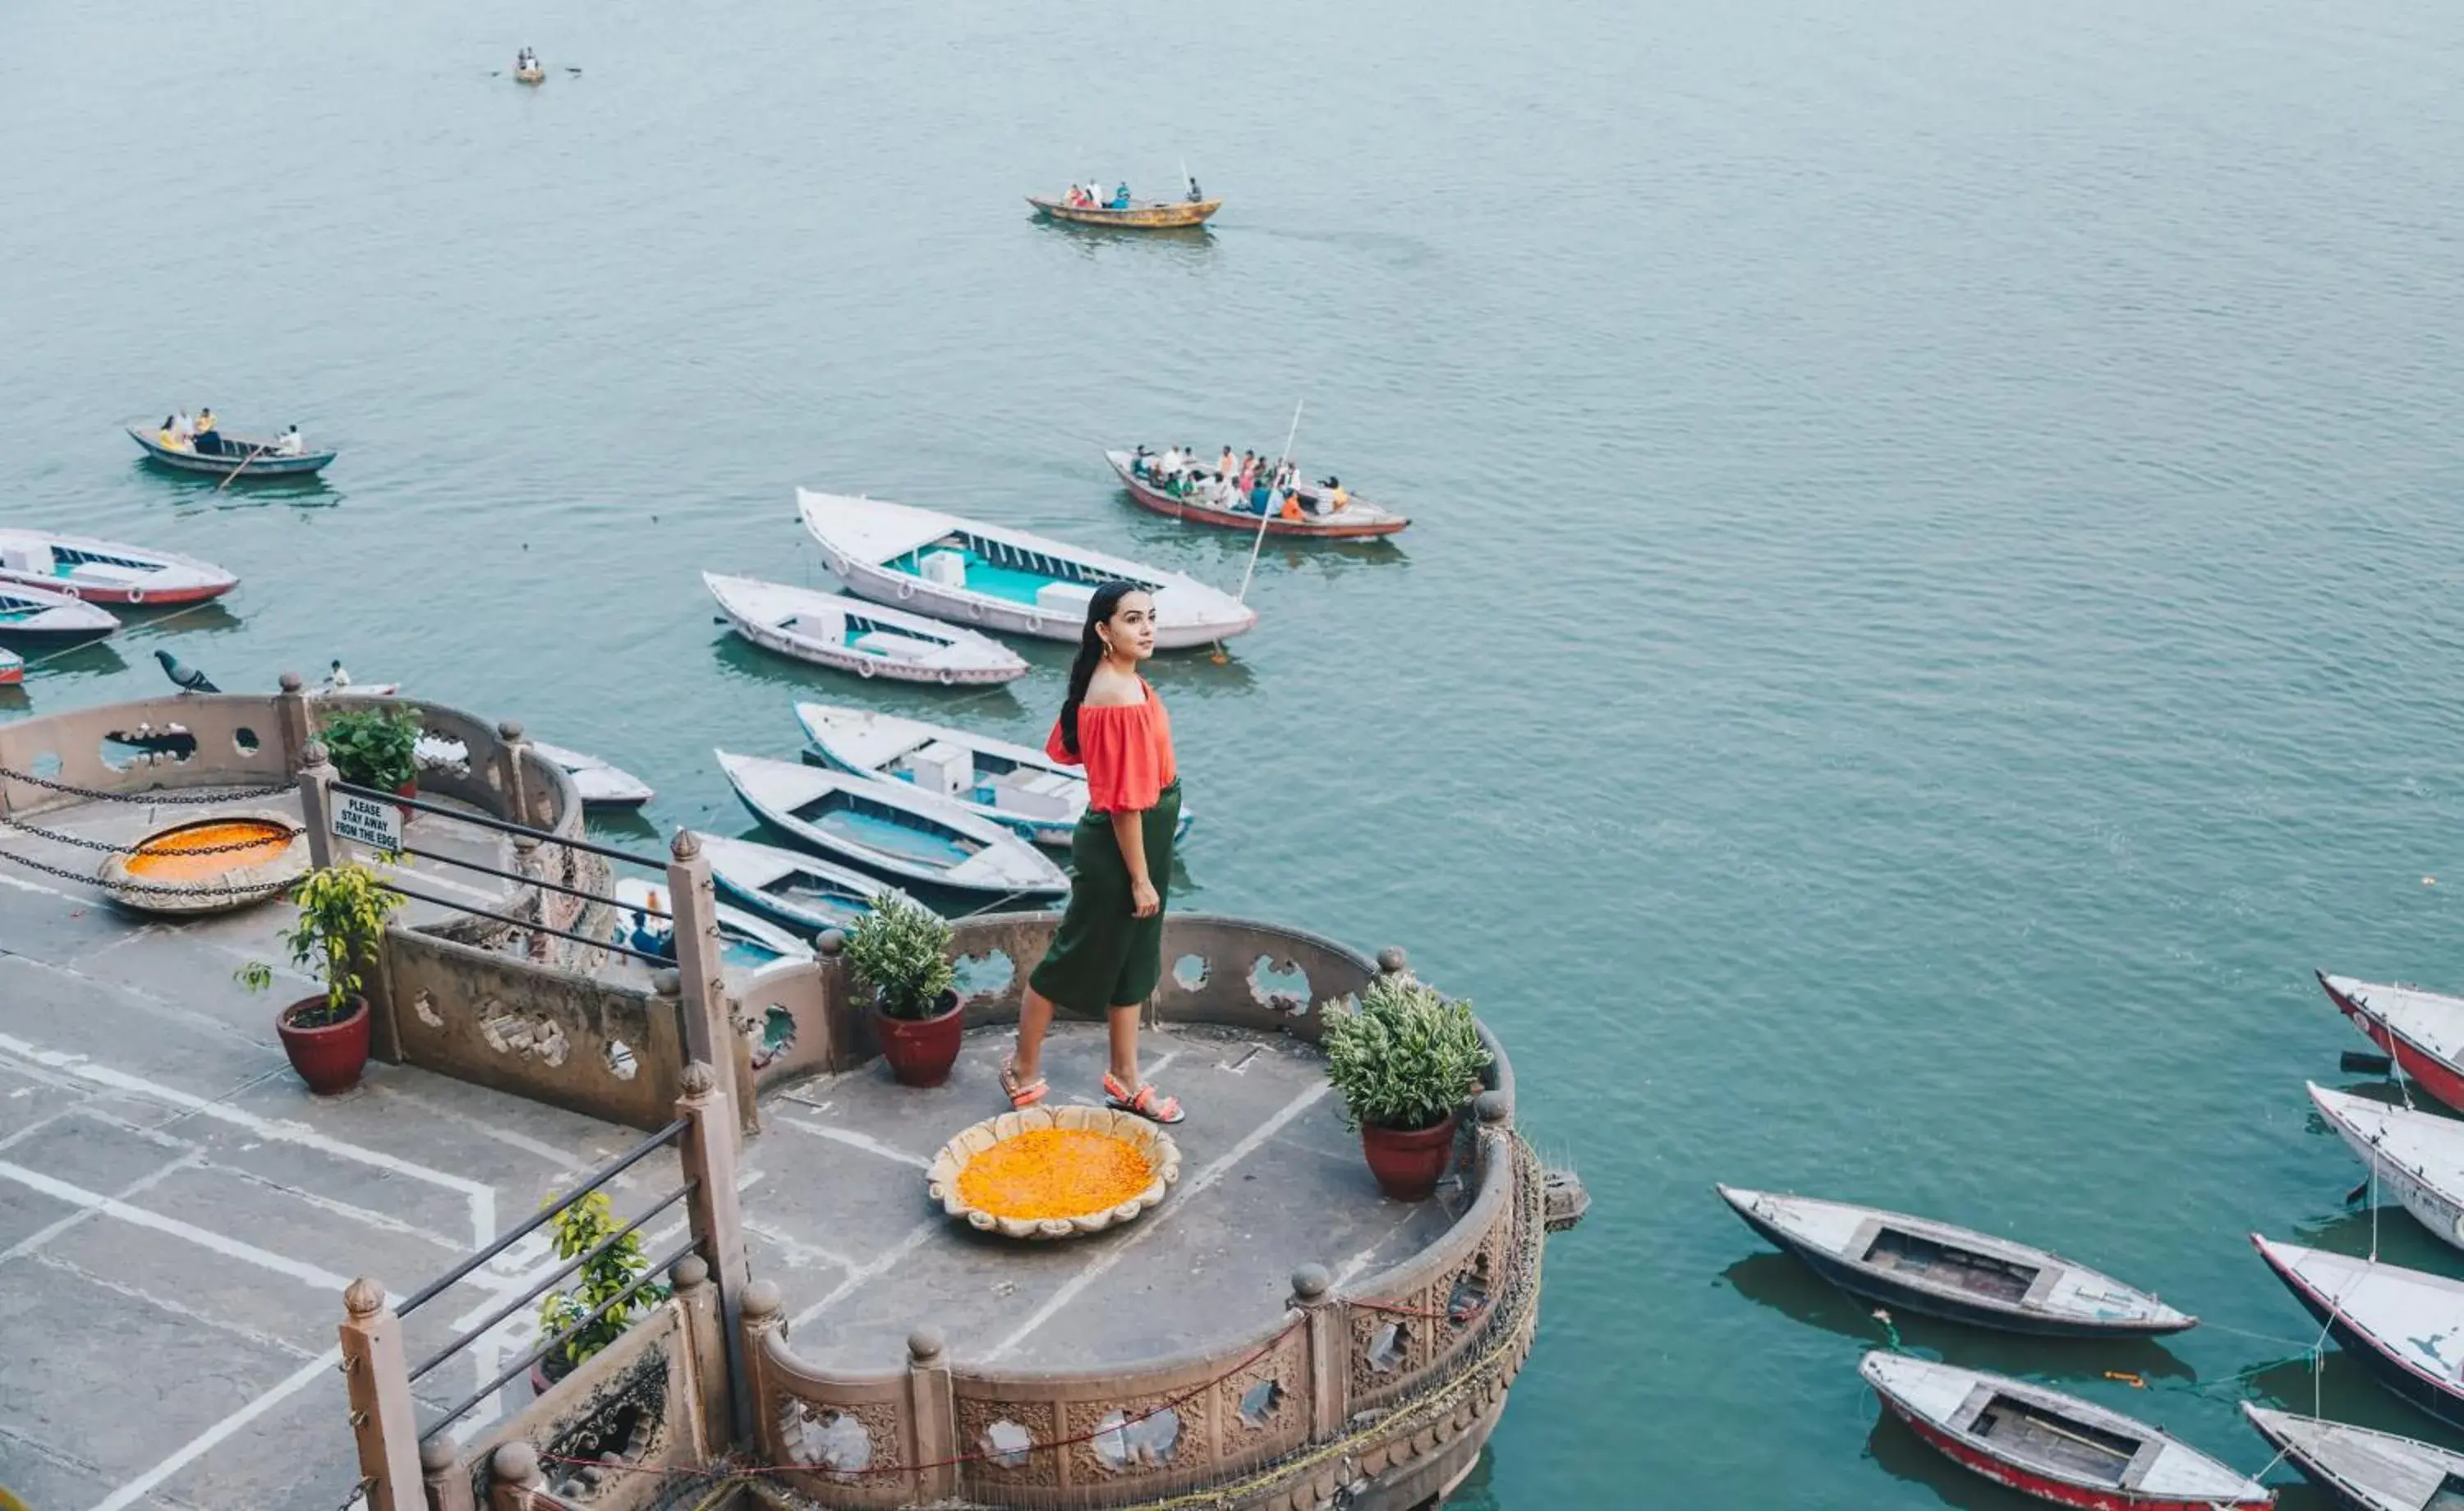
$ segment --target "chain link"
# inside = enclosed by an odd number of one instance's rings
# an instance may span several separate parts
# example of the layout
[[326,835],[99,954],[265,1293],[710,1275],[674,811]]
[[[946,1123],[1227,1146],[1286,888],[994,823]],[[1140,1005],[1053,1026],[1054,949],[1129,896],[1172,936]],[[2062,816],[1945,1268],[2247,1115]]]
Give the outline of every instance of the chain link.
[[206,805],[270,797],[297,790],[292,782],[254,788],[227,789],[198,794],[173,794],[157,789],[140,794],[121,793],[87,788],[45,778],[0,766],[0,779],[21,781],[40,788],[98,800],[116,801],[146,805]]
[[[145,883],[129,880],[105,884],[94,876],[46,863],[5,849],[0,849],[0,859],[57,878],[86,886],[100,887],[109,892],[130,892],[195,897],[203,890],[199,884],[176,885]],[[293,883],[285,881],[245,888],[231,888],[231,894],[236,896],[272,897],[288,889]]]
[[[0,817],[0,826],[12,827],[41,839],[67,845],[113,854],[131,855],[143,853],[152,857],[208,855],[260,849],[271,842],[263,838],[209,845],[185,846],[175,850],[149,850],[144,847],[154,843],[154,838],[143,841],[134,847],[51,830],[21,820]],[[300,831],[293,828],[288,835],[295,838]]]

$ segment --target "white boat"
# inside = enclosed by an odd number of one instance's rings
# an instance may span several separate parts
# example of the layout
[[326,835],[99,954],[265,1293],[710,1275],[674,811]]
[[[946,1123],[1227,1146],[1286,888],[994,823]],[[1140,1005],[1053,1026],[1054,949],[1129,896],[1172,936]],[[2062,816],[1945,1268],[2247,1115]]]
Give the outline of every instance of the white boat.
[[723,771],[748,808],[760,818],[821,852],[840,856],[875,871],[931,885],[1002,895],[1057,894],[1068,890],[1068,880],[1057,865],[1007,828],[905,784],[831,771],[803,763],[735,755],[716,751]]
[[2308,1479],[2355,1511],[2447,1511],[2464,1501],[2464,1456],[2420,1440],[2321,1418],[2242,1403],[2241,1410],[2254,1428]]
[[95,538],[32,529],[0,529],[0,581],[34,586],[99,604],[158,606],[188,604],[216,598],[237,584],[237,577],[219,567],[197,558]]
[[704,572],[703,579],[737,632],[760,646],[791,657],[865,676],[953,686],[1005,683],[1025,675],[1029,666],[1013,651],[986,636],[926,617],[812,589]]
[[2271,1240],[2254,1233],[2252,1242],[2274,1272],[2343,1347],[2359,1359],[2391,1390],[2450,1425],[2464,1427],[2464,1379],[2459,1379],[2457,1366],[2464,1361],[2464,1281],[2375,1260]]
[[1089,602],[1097,585],[1114,580],[1132,580],[1155,598],[1157,645],[1161,650],[1207,646],[1253,628],[1258,615],[1236,599],[1186,576],[1003,527],[910,506],[798,489],[799,515],[825,551],[832,571],[859,597],[906,605],[953,622],[1076,644],[1081,639]]
[[1089,787],[1082,774],[1029,747],[971,734],[949,727],[846,706],[798,702],[795,713],[818,754],[833,766],[855,774],[908,782],[1010,828],[1039,843],[1067,846],[1089,800]]
[[1927,1442],[1961,1465],[2027,1496],[2089,1511],[2218,1511],[2225,1507],[2272,1505],[2274,1491],[2153,1426],[2082,1399],[2029,1382],[1899,1353],[1877,1351],[1864,1355],[1859,1372],[1888,1407]]
[[536,740],[530,743],[540,756],[563,770],[573,780],[585,807],[628,808],[643,806],[654,797],[654,791],[637,777],[595,756]]
[[2438,1239],[2464,1249],[2464,1121],[2332,1090],[2312,1084],[2307,1090],[2322,1119],[2373,1172],[2383,1190],[2391,1194]]
[[[723,903],[716,908],[715,916],[723,945],[722,967],[754,971],[782,958],[809,960],[815,957],[812,949],[781,927]],[[612,889],[618,908],[616,942],[673,960],[672,912],[666,888],[644,879],[629,877],[618,880]]]
[[106,610],[62,593],[14,582],[0,583],[0,637],[90,639],[116,633],[121,622]]
[[855,870],[804,854],[747,841],[704,834],[698,836],[717,887],[736,901],[783,922],[809,936],[830,929],[846,930],[871,910],[878,900],[895,890],[889,884]]
[[12,651],[0,646],[0,686],[22,684],[25,665],[22,657]]

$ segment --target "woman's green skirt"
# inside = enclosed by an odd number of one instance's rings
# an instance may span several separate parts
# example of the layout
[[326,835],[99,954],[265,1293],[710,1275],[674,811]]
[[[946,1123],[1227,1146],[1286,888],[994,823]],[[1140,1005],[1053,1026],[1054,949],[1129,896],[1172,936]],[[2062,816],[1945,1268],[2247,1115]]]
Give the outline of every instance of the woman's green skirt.
[[[1071,838],[1072,886],[1066,910],[1046,953],[1028,979],[1033,989],[1057,1004],[1087,1013],[1144,1003],[1160,980],[1164,907],[1148,918],[1133,917],[1130,875],[1115,840],[1110,815],[1089,811],[1078,823]],[[1177,779],[1140,818],[1148,874],[1160,898],[1167,897],[1175,833],[1180,813],[1180,787]]]

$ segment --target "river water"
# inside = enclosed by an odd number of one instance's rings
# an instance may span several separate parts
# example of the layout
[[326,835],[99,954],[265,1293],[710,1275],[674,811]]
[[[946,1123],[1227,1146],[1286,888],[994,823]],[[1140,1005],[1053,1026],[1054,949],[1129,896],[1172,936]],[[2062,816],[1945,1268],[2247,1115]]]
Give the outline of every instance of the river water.
[[[1908,1323],[1910,1347],[2063,1383],[2255,1470],[2268,1456],[2232,1409],[2244,1396],[2310,1408],[2309,1325],[2244,1243],[2249,1230],[2365,1250],[2371,1225],[2341,1202],[2358,1169],[2308,1117],[2301,1087],[2359,1043],[2306,977],[2311,966],[2458,985],[2460,577],[2458,29],[2442,5],[1793,3],[1488,6],[789,4],[349,7],[251,0],[228,7],[20,5],[0,56],[2,515],[196,552],[245,576],[229,603],[38,668],[17,712],[158,692],[157,645],[238,689],[330,660],[616,759],[657,784],[656,824],[740,825],[710,747],[791,754],[795,697],[876,701],[1039,739],[1060,696],[1059,646],[1015,690],[968,699],[868,687],[751,652],[714,626],[698,568],[814,580],[792,486],[865,492],[1033,528],[1237,585],[1247,542],[1142,514],[1109,485],[1103,444],[1276,447],[1302,399],[1298,458],[1417,516],[1397,546],[1267,548],[1231,660],[1159,663],[1195,808],[1179,906],[1259,914],[1411,953],[1425,975],[1476,1000],[1514,1051],[1527,1127],[1587,1179],[1594,1215],[1551,1251],[1544,1336],[1466,1502],[1503,1506],[2011,1506],[1877,1417],[1853,1370],[1881,1326],[1757,1241],[1710,1194],[1714,1179],[1866,1199],[2049,1243],[2210,1319],[2165,1348],[2031,1345]],[[226,492],[145,471],[113,422],[180,403],[345,448],[323,486]],[[1164,192],[1184,161],[1228,206],[1201,238],[1128,240],[1033,224],[1020,196],[1087,175]],[[2330,1412],[2439,1437],[2332,1355],[2321,1389]],[[2450,1274],[2464,1266],[2391,1212],[2384,1252]],[[494,75],[527,42],[555,76],[535,92]]]

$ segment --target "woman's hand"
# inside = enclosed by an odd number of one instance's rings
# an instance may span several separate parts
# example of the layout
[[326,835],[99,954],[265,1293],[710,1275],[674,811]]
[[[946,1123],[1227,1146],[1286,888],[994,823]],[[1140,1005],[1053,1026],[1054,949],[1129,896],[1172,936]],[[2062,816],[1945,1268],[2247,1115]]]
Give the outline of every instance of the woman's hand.
[[1155,915],[1160,910],[1160,896],[1151,881],[1141,879],[1133,881],[1132,889],[1133,916],[1141,919]]

